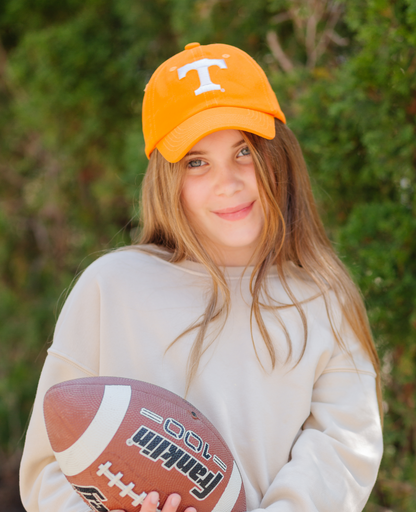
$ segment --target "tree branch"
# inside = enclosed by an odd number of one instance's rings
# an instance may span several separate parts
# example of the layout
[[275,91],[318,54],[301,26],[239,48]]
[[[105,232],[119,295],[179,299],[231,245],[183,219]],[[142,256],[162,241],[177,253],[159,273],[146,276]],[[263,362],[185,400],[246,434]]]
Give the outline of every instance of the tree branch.
[[347,46],[349,42],[348,38],[344,38],[342,37],[333,30],[331,31],[329,31],[327,35],[329,39],[330,39],[336,44],[339,46]]
[[270,18],[270,22],[273,23],[278,24],[280,23],[291,19],[291,15],[287,12],[282,12],[284,13],[280,13]]
[[287,73],[291,72],[294,68],[294,66],[290,59],[287,57],[281,46],[277,36],[276,32],[272,31],[268,31],[266,37],[269,47],[274,57],[281,67],[283,71]]
[[337,23],[342,13],[342,7],[339,5],[331,12],[330,17],[326,24],[321,36],[317,44],[308,56],[307,67],[311,69],[315,67],[317,61],[326,49],[331,39],[331,35],[335,26]]

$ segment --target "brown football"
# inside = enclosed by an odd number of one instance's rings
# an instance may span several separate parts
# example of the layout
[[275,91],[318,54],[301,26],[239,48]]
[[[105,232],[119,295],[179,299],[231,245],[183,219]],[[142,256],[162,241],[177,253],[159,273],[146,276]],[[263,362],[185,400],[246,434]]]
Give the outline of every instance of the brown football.
[[240,473],[229,449],[219,433],[206,417],[188,402],[172,392],[157,386],[136,380],[114,377],[93,377],[62,382],[49,389],[44,398],[44,412],[46,427],[51,445],[61,469],[77,493],[97,512],[106,512],[113,509],[123,509],[129,512],[137,511],[145,497],[150,491],[159,491],[161,508],[170,493],[179,493],[182,498],[179,512],[190,506],[195,507],[198,512],[246,512],[245,494]]

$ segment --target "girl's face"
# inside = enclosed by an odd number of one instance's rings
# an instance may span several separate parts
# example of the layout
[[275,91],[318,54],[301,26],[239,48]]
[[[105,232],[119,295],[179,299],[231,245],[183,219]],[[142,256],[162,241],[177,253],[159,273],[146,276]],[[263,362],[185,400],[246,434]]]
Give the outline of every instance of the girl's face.
[[219,265],[232,266],[244,266],[248,263],[256,248],[260,238],[264,222],[264,214],[261,206],[254,165],[249,149],[239,130],[224,130],[210,134],[195,144],[183,160],[186,171],[181,197],[186,214],[201,241]]

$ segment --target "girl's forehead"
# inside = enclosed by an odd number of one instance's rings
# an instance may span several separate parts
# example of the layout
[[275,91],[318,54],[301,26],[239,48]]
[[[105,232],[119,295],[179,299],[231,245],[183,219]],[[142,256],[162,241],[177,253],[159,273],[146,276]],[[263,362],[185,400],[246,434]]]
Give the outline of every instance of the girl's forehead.
[[195,150],[207,149],[208,150],[217,147],[238,145],[244,139],[240,131],[235,129],[228,129],[224,130],[216,131],[204,137],[197,142],[191,149],[189,153]]

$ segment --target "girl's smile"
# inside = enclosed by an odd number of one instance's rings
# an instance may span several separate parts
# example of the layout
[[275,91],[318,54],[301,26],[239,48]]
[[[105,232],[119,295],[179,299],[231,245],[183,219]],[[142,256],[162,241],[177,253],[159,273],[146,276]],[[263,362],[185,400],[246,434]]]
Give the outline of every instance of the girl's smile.
[[241,204],[235,207],[229,208],[225,208],[225,209],[213,212],[223,219],[232,221],[235,220],[239,220],[246,217],[251,211],[254,204],[254,201],[247,203]]
[[183,159],[186,170],[181,196],[187,217],[202,242],[218,264],[228,266],[244,266],[248,264],[254,253],[261,235],[264,222],[264,216],[260,201],[255,169],[252,156],[246,142],[238,130],[222,130],[211,134],[200,140]]

